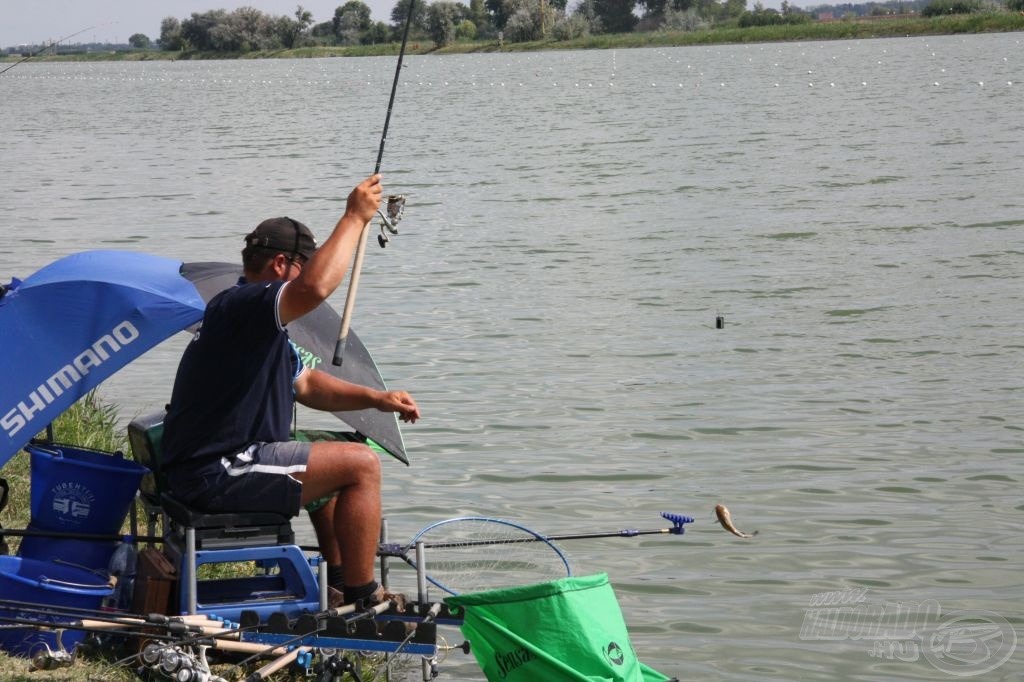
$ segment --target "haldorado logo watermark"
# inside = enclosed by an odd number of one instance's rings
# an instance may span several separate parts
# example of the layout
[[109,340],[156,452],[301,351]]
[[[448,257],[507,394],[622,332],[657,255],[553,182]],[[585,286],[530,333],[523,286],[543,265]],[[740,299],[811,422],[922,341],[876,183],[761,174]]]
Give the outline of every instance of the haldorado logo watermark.
[[867,588],[821,593],[811,596],[800,632],[800,639],[806,641],[869,641],[868,654],[873,657],[899,661],[914,662],[924,658],[938,671],[957,677],[971,677],[995,670],[1011,657],[1017,645],[1017,633],[1007,620],[994,612],[981,610],[962,610],[943,614],[939,602],[933,599],[921,601],[867,603]]

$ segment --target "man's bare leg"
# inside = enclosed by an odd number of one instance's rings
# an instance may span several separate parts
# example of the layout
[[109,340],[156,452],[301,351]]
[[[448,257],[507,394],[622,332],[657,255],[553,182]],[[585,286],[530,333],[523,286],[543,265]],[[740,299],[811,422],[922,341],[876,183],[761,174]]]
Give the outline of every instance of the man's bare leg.
[[374,565],[380,533],[381,515],[381,479],[379,458],[369,447],[360,444],[319,441],[313,444],[306,471],[293,476],[303,483],[302,500],[303,504],[335,492],[333,524],[337,545],[344,556],[344,581],[346,586],[361,586],[374,581]]
[[329,501],[320,508],[309,514],[310,520],[315,532],[322,556],[329,566],[342,566],[343,560],[335,529],[334,520],[336,505],[336,497],[332,497]]

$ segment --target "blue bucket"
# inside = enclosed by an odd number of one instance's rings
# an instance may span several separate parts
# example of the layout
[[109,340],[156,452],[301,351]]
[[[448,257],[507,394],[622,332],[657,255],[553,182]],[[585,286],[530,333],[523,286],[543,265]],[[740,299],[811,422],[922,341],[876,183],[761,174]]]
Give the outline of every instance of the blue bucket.
[[[129,511],[142,478],[148,470],[136,462],[124,459],[120,453],[112,454],[63,445],[31,444],[25,448],[30,453],[31,469],[31,516],[29,527],[34,530],[103,535],[118,535]],[[117,542],[25,536],[21,542],[20,556],[48,561],[58,556],[89,568],[105,569]]]
[[[65,560],[85,570],[106,570],[117,545],[117,541],[69,539],[40,536],[23,536],[17,555],[41,561]],[[29,523],[28,530],[41,530]]]
[[[103,578],[92,572],[56,563],[11,556],[0,556],[0,599],[70,609],[98,610],[104,598],[112,594],[112,589]],[[53,631],[39,630],[33,627],[0,628],[0,648],[13,655],[30,657],[48,645],[52,651],[57,649],[56,635]],[[68,623],[75,619],[54,614],[43,614],[21,609],[17,605],[4,604],[0,610],[0,617],[51,623]],[[70,650],[86,636],[81,630],[65,630],[61,639],[65,649]]]

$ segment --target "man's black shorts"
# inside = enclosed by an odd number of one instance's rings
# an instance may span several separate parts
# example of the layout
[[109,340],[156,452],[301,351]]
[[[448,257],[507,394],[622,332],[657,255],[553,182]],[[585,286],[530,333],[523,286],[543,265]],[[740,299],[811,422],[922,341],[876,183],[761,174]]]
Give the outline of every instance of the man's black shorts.
[[173,494],[192,506],[211,512],[243,512],[266,511],[279,513],[290,517],[298,515],[301,505],[302,484],[291,475],[306,471],[311,448],[311,443],[291,441],[274,443],[255,443],[242,452],[229,456],[225,456],[194,471],[177,470],[169,477]]

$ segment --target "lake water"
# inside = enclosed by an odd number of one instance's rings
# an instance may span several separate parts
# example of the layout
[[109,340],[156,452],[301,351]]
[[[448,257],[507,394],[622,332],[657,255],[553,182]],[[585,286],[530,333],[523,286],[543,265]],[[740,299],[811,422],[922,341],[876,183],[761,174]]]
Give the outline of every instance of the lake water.
[[[471,512],[514,519],[545,533],[662,527],[661,510],[696,516],[683,537],[565,542],[579,573],[609,573],[641,659],[668,674],[700,680],[811,680],[1024,679],[1024,588],[1021,580],[1024,464],[1024,192],[1024,34],[810,43],[406,58],[383,164],[388,189],[410,197],[400,232],[385,251],[369,246],[354,323],[390,384],[414,392],[425,418],[404,431],[412,467],[386,462],[385,505],[393,539],[407,538],[429,522]],[[350,188],[373,168],[394,67],[394,58],[161,63],[23,64],[0,78],[0,279],[25,276],[62,255],[91,248],[139,250],[187,260],[235,260],[244,234],[263,217],[288,214],[326,236]],[[164,404],[185,336],[180,334],[123,371],[101,390],[128,418]],[[749,541],[731,536],[713,521],[715,504],[728,504],[739,528],[760,533]],[[445,678],[482,679],[469,658],[458,653],[441,666]],[[836,627],[824,626],[829,591],[850,611]],[[303,412],[301,426],[336,424]],[[876,627],[898,613],[904,627]]]

